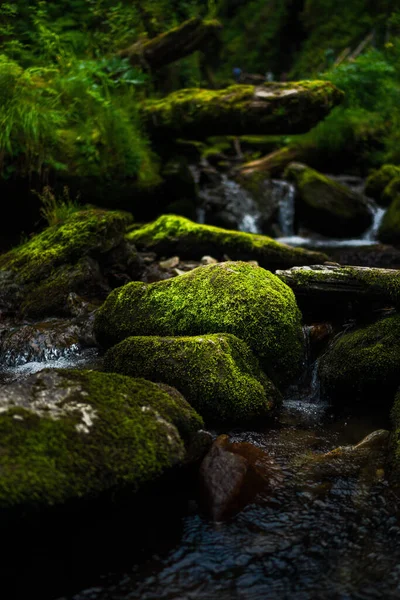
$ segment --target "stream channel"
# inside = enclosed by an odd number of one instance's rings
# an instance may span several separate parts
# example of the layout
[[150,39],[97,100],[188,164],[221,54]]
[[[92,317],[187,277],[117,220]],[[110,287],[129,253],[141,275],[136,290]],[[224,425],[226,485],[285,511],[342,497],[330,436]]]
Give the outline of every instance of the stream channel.
[[[228,432],[233,441],[247,441],[266,451],[276,465],[283,483],[272,489],[266,485],[238,514],[223,522],[212,522],[203,512],[198,500],[196,480],[170,486],[170,491],[154,498],[145,506],[131,510],[130,503],[118,507],[115,512],[95,515],[88,523],[43,536],[38,525],[38,537],[32,547],[15,547],[15,560],[22,569],[19,573],[21,590],[29,589],[33,597],[55,600],[231,600],[388,599],[400,598],[400,529],[398,519],[400,502],[386,481],[385,456],[379,464],[348,468],[348,455],[319,469],[309,469],[311,455],[322,455],[339,446],[357,444],[363,437],[380,428],[390,429],[389,415],[379,413],[379,398],[375,414],[336,413],[320,394],[315,357],[310,350],[305,358],[303,380],[288,391],[279,415],[269,424],[249,430],[211,431],[215,435]],[[373,244],[383,211],[373,206],[374,226],[357,240],[331,240],[294,234],[294,189],[288,182],[275,181],[272,192],[279,195],[279,224],[283,242],[306,247]],[[43,356],[40,362],[21,360],[3,368],[2,379],[3,384],[45,367],[96,367],[96,352],[73,349],[64,356]],[[248,204],[236,207],[240,220],[238,228],[257,233],[259,215],[243,190],[226,180],[233,202],[239,200]],[[310,327],[304,326],[304,335],[309,343]],[[360,181],[351,181],[352,187],[360,185]],[[204,210],[198,217],[204,220]]]

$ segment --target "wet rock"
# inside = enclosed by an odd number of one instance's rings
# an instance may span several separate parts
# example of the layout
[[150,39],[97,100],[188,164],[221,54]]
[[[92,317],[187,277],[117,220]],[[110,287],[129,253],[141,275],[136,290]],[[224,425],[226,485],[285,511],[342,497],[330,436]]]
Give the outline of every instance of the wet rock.
[[183,399],[178,400],[151,382],[91,371],[44,370],[19,382],[0,388],[0,503],[3,519],[7,522],[10,511],[15,516],[35,508],[45,509],[79,499],[93,500],[106,492],[114,493],[120,490],[137,490],[147,483],[153,481],[170,468],[183,462],[186,454],[183,438],[193,434],[202,427],[202,420]]
[[400,382],[400,314],[395,314],[374,323],[347,333],[338,338],[319,361],[319,373],[323,394],[332,400],[336,405],[353,404],[361,406],[376,406],[377,400],[380,406],[390,406],[397,388]]
[[50,316],[67,316],[71,314],[67,299],[71,292],[83,297],[86,301],[101,301],[113,287],[125,283],[140,270],[137,254],[133,247],[124,240],[125,229],[131,217],[126,213],[89,209],[72,214],[63,224],[49,227],[22,245],[0,256],[0,279],[3,285],[0,295],[1,311],[12,314],[21,314],[26,317],[39,318]]
[[205,265],[214,264],[215,264],[219,261],[218,260],[208,255],[206,255],[201,258],[201,263]]
[[97,339],[103,347],[108,348],[130,336],[193,336],[217,332],[230,333],[247,343],[259,360],[263,369],[275,384],[287,383],[299,370],[302,358],[304,341],[301,328],[301,318],[292,291],[276,277],[264,269],[241,262],[226,262],[200,267],[173,279],[146,285],[140,282],[133,282],[111,293],[95,316],[95,331]]
[[202,463],[200,470],[200,483],[205,509],[214,521],[226,519],[240,510],[260,492],[271,492],[283,483],[283,474],[272,458],[259,448],[247,442],[231,443],[227,435],[220,435],[215,441]]
[[249,233],[227,230],[212,226],[197,224],[177,215],[163,215],[154,222],[128,234],[128,238],[139,250],[154,251],[160,256],[178,255],[182,258],[198,260],[207,253],[221,260],[226,254],[232,260],[257,260],[261,266],[272,271],[278,268],[285,268],[290,266],[310,264],[327,260],[327,256],[323,254],[296,248],[291,248],[268,237]]
[[181,337],[137,336],[127,338],[109,350],[104,357],[104,368],[108,371],[136,377],[143,377],[152,381],[162,382],[177,388],[197,411],[205,418],[212,421],[241,422],[268,416],[273,408],[281,402],[280,392],[261,370],[257,361],[246,344],[232,334],[210,334],[201,336]]
[[[19,366],[31,361],[40,362],[50,360],[55,360],[61,357],[68,357],[77,354],[82,348],[80,332],[80,327],[76,324],[58,320],[51,320],[29,325],[24,325],[12,328],[3,338],[0,345],[0,360],[3,365],[10,367]],[[92,345],[95,345],[94,338]]]
[[240,492],[245,480],[248,467],[248,463],[246,459],[240,455],[234,454],[226,450],[229,440],[228,436],[219,436],[213,445],[210,451],[203,460],[200,470],[200,482],[205,497],[207,510],[213,520],[218,521],[236,511],[238,507],[237,503]]
[[363,196],[352,191],[348,188],[301,163],[291,163],[285,171],[285,178],[295,182],[298,190],[298,202],[296,206],[298,218],[302,224],[323,235],[342,238],[356,236],[364,232],[372,224],[372,215],[367,201]]
[[161,269],[166,270],[172,269],[178,266],[180,261],[179,256],[175,256],[163,261],[158,262]]

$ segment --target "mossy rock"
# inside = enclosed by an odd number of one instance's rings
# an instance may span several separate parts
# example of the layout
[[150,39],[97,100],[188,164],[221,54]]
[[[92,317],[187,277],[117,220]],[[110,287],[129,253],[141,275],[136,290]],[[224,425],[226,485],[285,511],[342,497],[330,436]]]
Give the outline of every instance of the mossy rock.
[[242,421],[267,416],[280,399],[280,393],[260,369],[258,362],[246,344],[232,334],[213,334],[209,335],[188,337],[167,337],[145,336],[129,337],[110,349],[104,357],[105,370],[135,377],[141,376],[153,381],[166,383],[178,389],[190,403],[203,417],[213,421]]
[[391,412],[391,419],[393,427],[393,431],[390,442],[392,474],[392,482],[399,491],[400,487],[400,389],[399,387],[395,395],[393,406]]
[[260,360],[265,371],[276,384],[286,383],[298,373],[303,351],[303,338],[301,326],[301,316],[292,290],[271,273],[257,266],[242,262],[227,262],[199,267],[175,278],[150,284],[134,282],[113,291],[96,314],[95,331],[98,341],[103,347],[108,348],[130,336],[187,336],[211,333],[231,333],[246,342]]
[[[378,236],[379,240],[385,243],[397,245],[400,244],[400,192],[395,197],[384,215],[379,229]],[[400,185],[400,179],[393,179],[393,189],[392,184],[388,184],[394,191],[394,187]]]
[[396,314],[367,326],[345,334],[333,345],[321,359],[319,367],[319,373],[324,394],[339,404],[347,404],[356,403],[368,405],[390,405],[393,399],[394,394],[400,382],[400,315]]
[[[132,273],[138,270],[138,260],[133,249],[127,246],[124,236],[131,217],[128,213],[95,209],[87,209],[72,214],[64,223],[49,227],[25,243],[0,256],[0,272],[6,288],[2,290],[1,300],[15,312],[21,311],[24,315],[32,317],[69,314],[66,305],[66,299],[71,291],[92,299],[103,299],[111,289],[106,278],[102,274],[100,265],[104,263],[109,268],[110,257],[118,249],[118,261],[124,254],[125,260],[125,268]],[[13,303],[7,300],[7,296],[13,298]]]
[[260,266],[269,270],[321,263],[329,258],[324,254],[291,247],[277,242],[267,236],[229,230],[213,226],[197,224],[183,217],[175,215],[163,215],[155,221],[129,233],[126,237],[140,250],[154,251],[159,255],[177,255],[183,258],[200,259],[205,255],[210,255],[220,260],[227,256],[233,260],[257,260]]
[[0,390],[0,508],[17,512],[36,507],[46,508],[80,498],[92,499],[105,492],[127,489],[137,491],[143,484],[153,481],[170,468],[181,463],[185,456],[184,438],[193,435],[202,425],[202,419],[183,399],[179,402],[155,384],[141,379],[136,380],[120,375],[86,371],[54,370],[47,369]]
[[342,101],[344,94],[328,81],[298,81],[287,83],[272,82],[259,85],[234,85],[218,90],[194,88],[178,90],[161,99],[152,99],[144,101],[140,108],[141,117],[146,128],[152,138],[156,139],[172,137],[178,138],[203,139],[212,136],[261,134],[278,135],[304,133],[328,115],[331,110]]
[[350,190],[344,186],[301,163],[290,163],[283,176],[295,182],[298,192],[298,199],[296,210],[299,220],[313,230],[326,236],[340,237],[357,236],[364,232],[372,222],[372,214],[364,197]]
[[400,166],[390,164],[386,164],[379,169],[373,171],[366,180],[365,191],[366,195],[376,200],[379,205],[388,206],[393,199],[392,195],[384,195],[384,191],[393,179],[400,177]]

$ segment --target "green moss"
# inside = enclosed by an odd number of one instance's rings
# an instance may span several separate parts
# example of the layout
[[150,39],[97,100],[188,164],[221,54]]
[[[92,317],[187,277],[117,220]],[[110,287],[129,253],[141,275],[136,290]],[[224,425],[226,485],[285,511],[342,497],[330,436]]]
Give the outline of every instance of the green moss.
[[160,100],[148,100],[142,104],[141,115],[151,136],[156,137],[187,137],[200,139],[214,135],[284,134],[304,133],[327,115],[333,107],[341,102],[343,94],[329,82],[317,81],[303,81],[287,83],[265,83],[260,86],[244,85],[234,85],[221,90],[214,90],[195,88],[179,90]]
[[207,254],[223,260],[224,254],[234,260],[257,260],[260,266],[272,270],[293,266],[323,262],[329,258],[324,254],[290,247],[280,243],[266,236],[222,229],[214,226],[201,225],[179,216],[173,215],[163,215],[154,222],[128,234],[127,239],[135,244],[138,249],[153,251],[160,255],[178,255],[183,258],[198,259]]
[[112,292],[96,314],[95,329],[98,340],[104,347],[109,347],[130,336],[152,335],[161,336],[185,336],[221,332],[232,333],[247,343],[262,363],[262,367],[275,383],[287,383],[298,371],[302,356],[303,340],[301,325],[301,316],[290,288],[269,272],[259,267],[241,262],[226,262],[226,263],[204,266],[170,280],[166,280],[147,285],[139,282],[133,282]]
[[142,376],[149,380],[166,383],[177,388],[197,411],[204,417],[211,420],[240,421],[268,415],[271,409],[280,399],[279,392],[261,370],[258,363],[245,343],[229,333],[189,337],[129,337],[108,351],[104,357],[105,370],[132,376]]
[[[160,390],[158,386],[145,380],[135,380],[119,375],[86,371],[46,370],[20,383],[15,384],[0,394],[1,413],[0,418],[0,505],[2,509],[35,506],[49,506],[80,497],[94,497],[104,491],[125,488],[136,490],[144,483],[152,480],[184,458],[184,446],[176,428],[183,420],[185,433],[196,431],[202,424],[202,420],[186,402],[186,407],[179,406],[170,395]],[[84,418],[85,411],[91,418]]]
[[396,314],[373,324],[343,335],[328,351],[321,359],[319,372],[324,393],[338,403],[345,404],[349,402],[368,404],[387,404],[391,402],[395,391],[399,384],[400,354],[400,315]]
[[325,235],[332,235],[338,237],[345,237],[349,235],[358,235],[365,231],[372,221],[372,216],[367,204],[362,196],[354,193],[344,186],[301,163],[291,163],[287,168],[284,174],[285,177],[295,182],[298,189],[300,203],[299,218],[304,221],[314,230]]
[[374,170],[369,176],[366,181],[365,190],[366,195],[376,200],[380,204],[387,206],[393,198],[384,198],[383,194],[389,183],[395,178],[400,177],[400,166],[387,164],[378,169]]
[[122,240],[126,227],[131,220],[131,216],[127,213],[115,211],[105,211],[97,209],[89,209],[75,213],[62,224],[49,227],[22,245],[1,256],[0,257],[0,270],[4,270],[16,272],[20,280],[25,283],[39,280],[47,276],[59,265],[75,263],[84,256],[90,254],[94,255],[108,252]]
[[13,313],[21,310],[24,315],[35,317],[52,314],[69,314],[66,308],[66,300],[70,292],[76,292],[92,299],[103,298],[109,289],[101,275],[98,263],[99,259],[124,242],[126,227],[131,220],[129,213],[88,209],[73,214],[62,224],[49,227],[23,244],[0,256],[0,272],[9,274],[9,282],[3,285],[3,297],[13,297]]
[[391,413],[391,418],[394,430],[391,439],[391,448],[393,453],[392,460],[392,466],[394,470],[394,477],[398,487],[400,484],[400,387],[395,396],[394,402]]

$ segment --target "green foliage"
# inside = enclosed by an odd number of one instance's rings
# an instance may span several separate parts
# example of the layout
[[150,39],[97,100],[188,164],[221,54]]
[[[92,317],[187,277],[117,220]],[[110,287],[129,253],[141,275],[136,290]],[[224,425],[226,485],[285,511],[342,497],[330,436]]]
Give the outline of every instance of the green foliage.
[[57,225],[65,222],[73,213],[83,209],[79,203],[79,197],[72,199],[70,196],[68,187],[64,186],[63,191],[61,196],[56,196],[54,192],[50,186],[44,186],[44,187],[41,193],[34,190],[33,191],[39,198],[41,202],[41,214],[49,226]]
[[326,155],[335,158],[341,154],[348,156],[358,156],[358,160],[370,165],[378,164],[386,158],[395,162],[385,150],[384,146],[394,145],[394,139],[400,135],[400,122],[398,107],[400,92],[400,84],[396,70],[385,53],[372,49],[358,57],[355,61],[345,63],[320,76],[330,81],[345,92],[345,100],[342,105],[334,109],[326,119],[300,140],[301,144],[313,146]]

